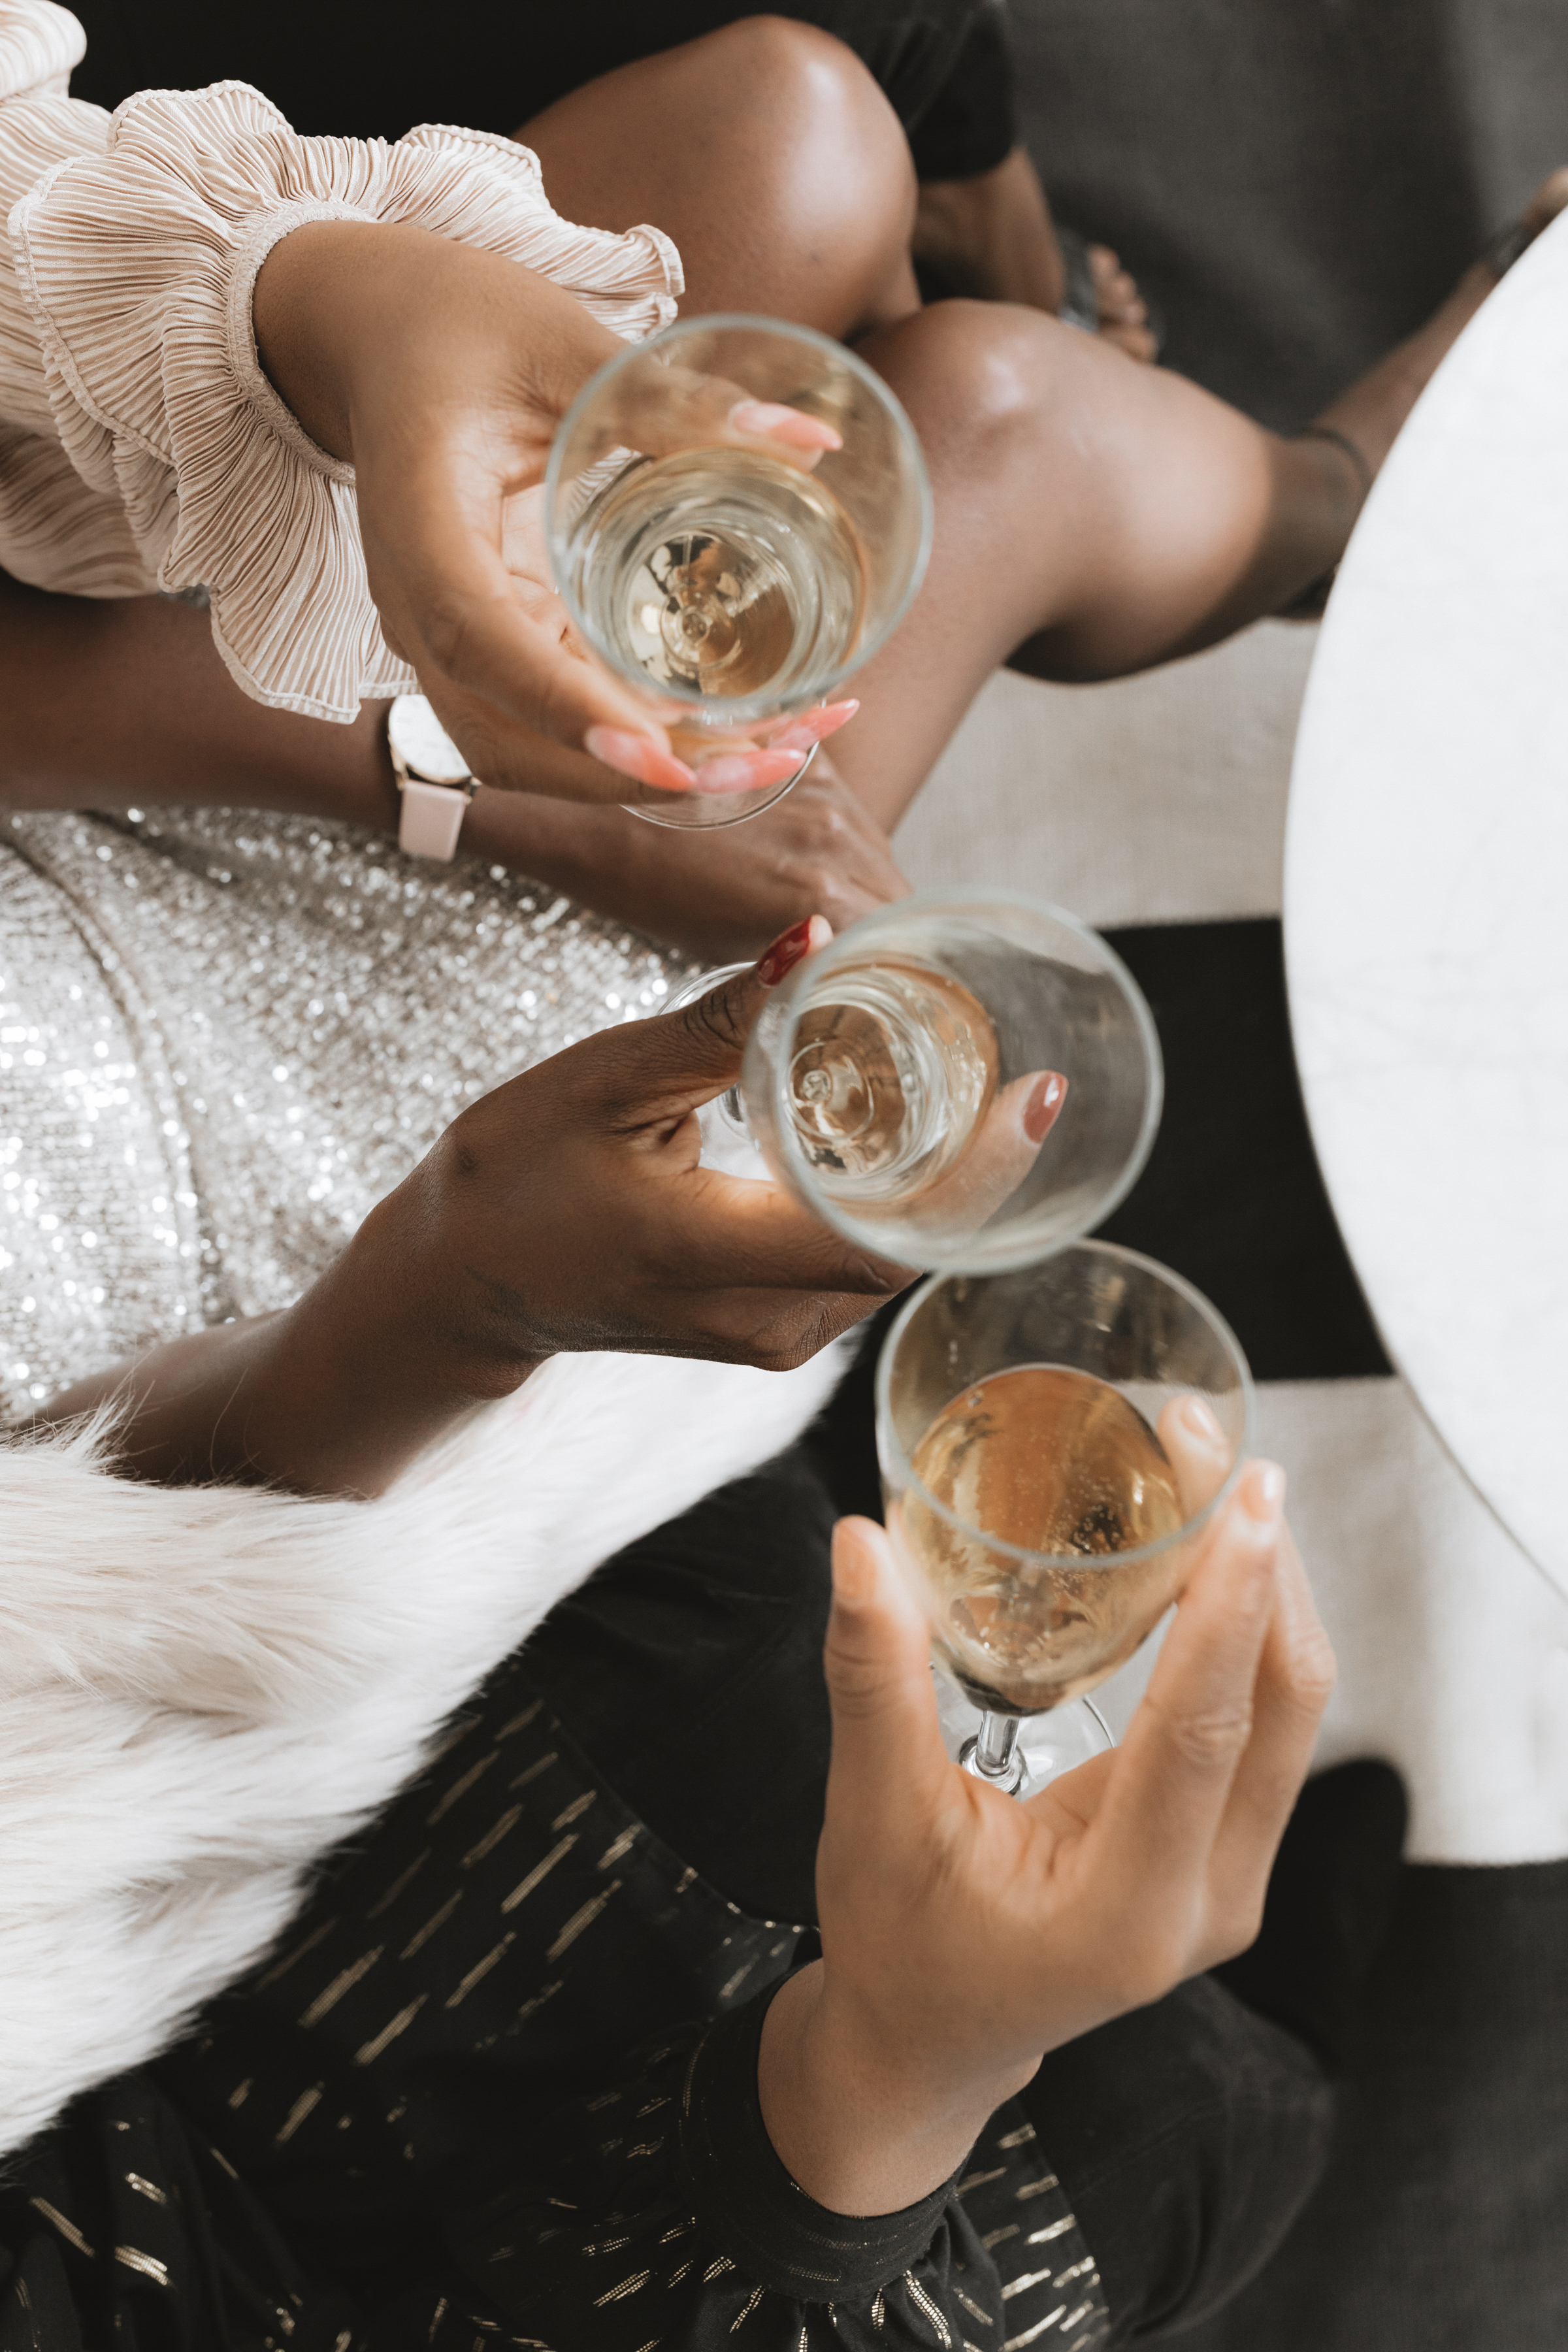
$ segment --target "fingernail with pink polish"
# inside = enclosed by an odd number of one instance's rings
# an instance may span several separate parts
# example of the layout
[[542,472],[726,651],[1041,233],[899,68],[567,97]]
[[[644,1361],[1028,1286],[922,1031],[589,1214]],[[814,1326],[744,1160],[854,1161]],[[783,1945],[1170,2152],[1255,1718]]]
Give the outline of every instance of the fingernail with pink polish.
[[856,715],[860,706],[856,698],[805,713],[789,722],[770,738],[770,749],[805,751],[836,732]]
[[595,725],[584,737],[584,751],[611,769],[638,782],[667,791],[689,792],[698,782],[691,769],[645,737],[626,731]]
[[789,780],[798,772],[802,763],[799,751],[769,750],[716,756],[701,763],[694,772],[695,788],[701,793],[718,795],[772,788]]
[[768,436],[789,446],[807,450],[837,450],[843,446],[842,436],[827,422],[784,404],[748,399],[736,404],[730,412],[729,422],[737,431]]
[[1180,1402],[1178,1415],[1184,1428],[1191,1433],[1212,1446],[1222,1446],[1225,1443],[1224,1433],[1216,1416],[1205,1400],[1195,1394],[1190,1394]]
[[1268,1462],[1257,1462],[1252,1465],[1241,1488],[1244,1506],[1250,1517],[1261,1526],[1269,1526],[1279,1517],[1286,1488],[1285,1472],[1279,1465]]
[[1047,1072],[1037,1080],[1023,1109],[1022,1122],[1026,1135],[1037,1145],[1042,1142],[1059,1115],[1067,1096],[1068,1081],[1060,1073]]

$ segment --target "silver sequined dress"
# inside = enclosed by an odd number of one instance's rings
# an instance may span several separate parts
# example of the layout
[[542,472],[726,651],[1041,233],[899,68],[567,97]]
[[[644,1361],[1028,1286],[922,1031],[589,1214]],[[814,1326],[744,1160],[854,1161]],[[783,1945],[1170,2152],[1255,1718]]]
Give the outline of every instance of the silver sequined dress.
[[140,1347],[216,1321],[279,1307],[297,1296],[469,1099],[586,1034],[654,1012],[687,965],[541,887],[471,860],[437,869],[354,825],[256,814],[151,810],[121,819],[82,814],[17,815],[0,820],[0,1413],[15,1420],[79,1376]]

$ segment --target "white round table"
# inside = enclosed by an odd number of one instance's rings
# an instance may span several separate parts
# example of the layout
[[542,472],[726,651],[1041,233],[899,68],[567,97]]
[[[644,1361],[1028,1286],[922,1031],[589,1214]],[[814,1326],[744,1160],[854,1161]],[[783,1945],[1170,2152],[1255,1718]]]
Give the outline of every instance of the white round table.
[[1390,1352],[1453,1455],[1509,1531],[1560,1589],[1568,1593],[1568,215],[1526,253],[1458,341],[1417,406],[1359,522],[1324,623],[1298,740],[1286,849],[1285,934],[1295,1041],[1314,1139],[1346,1241]]

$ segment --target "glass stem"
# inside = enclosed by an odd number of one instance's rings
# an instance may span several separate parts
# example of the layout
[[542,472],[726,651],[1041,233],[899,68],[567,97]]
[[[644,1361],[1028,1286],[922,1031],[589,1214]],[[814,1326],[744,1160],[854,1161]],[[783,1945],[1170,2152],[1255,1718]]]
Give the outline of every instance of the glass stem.
[[1015,1752],[1020,1726],[1018,1717],[987,1711],[984,1712],[976,1738],[971,1769],[980,1777],[1001,1783],[1012,1783],[1018,1776]]

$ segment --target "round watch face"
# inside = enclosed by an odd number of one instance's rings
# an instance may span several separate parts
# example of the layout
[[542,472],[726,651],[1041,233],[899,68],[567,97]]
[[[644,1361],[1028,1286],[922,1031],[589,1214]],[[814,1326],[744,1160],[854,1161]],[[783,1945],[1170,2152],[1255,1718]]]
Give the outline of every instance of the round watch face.
[[438,784],[457,785],[468,782],[471,772],[467,760],[442,728],[428,700],[422,695],[398,696],[390,708],[387,740],[395,755],[417,778]]

